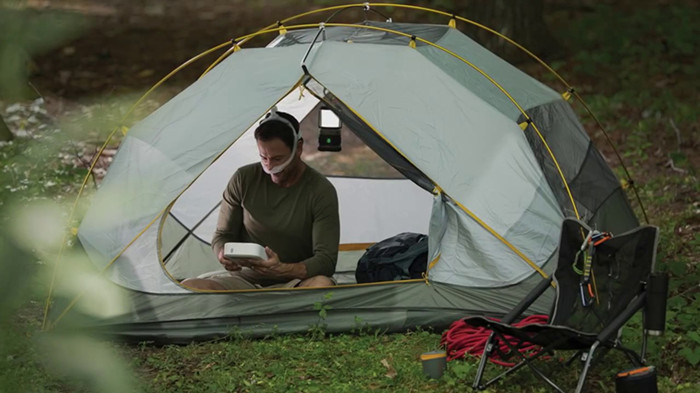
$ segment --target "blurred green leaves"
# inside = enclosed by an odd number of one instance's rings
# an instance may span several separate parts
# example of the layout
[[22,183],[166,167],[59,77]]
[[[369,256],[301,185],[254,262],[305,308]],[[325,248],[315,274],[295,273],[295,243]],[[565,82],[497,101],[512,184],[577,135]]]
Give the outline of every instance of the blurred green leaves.
[[11,99],[19,99],[31,97],[35,95],[27,83],[31,65],[31,59],[75,38],[86,31],[89,25],[87,18],[79,14],[59,11],[41,11],[22,7],[20,2],[6,2],[0,2],[0,98]]
[[112,344],[94,339],[81,335],[49,335],[41,338],[38,343],[43,352],[43,363],[54,375],[71,381],[73,385],[85,386],[87,391],[95,392],[112,393],[134,392],[138,391],[132,372],[121,358],[115,355],[115,351]]
[[[0,100],[20,101],[3,108],[5,120],[17,138],[11,142],[4,142],[0,147],[2,189],[0,207],[0,332],[0,391],[77,391],[114,392],[135,391],[131,370],[114,352],[111,344],[70,328],[74,316],[98,318],[123,311],[127,304],[99,274],[80,251],[71,247],[72,241],[66,242],[68,206],[61,197],[74,194],[76,185],[85,173],[79,163],[87,147],[80,144],[97,124],[86,126],[79,118],[91,118],[92,113],[80,113],[60,128],[46,110],[42,98],[28,103],[21,100],[37,97],[27,81],[32,69],[32,59],[72,40],[87,31],[89,25],[86,17],[78,13],[24,8],[24,2],[0,2]],[[81,303],[62,320],[68,328],[40,333],[48,289],[64,305],[81,296],[87,296],[91,301]],[[57,256],[62,253],[60,269],[56,270]],[[62,132],[61,128],[80,130],[73,132]],[[53,316],[64,310],[56,309]]]
[[[65,236],[65,206],[50,200],[37,200],[27,204],[12,202],[0,207],[8,223],[0,227],[0,329],[3,333],[0,337],[0,391],[68,391],[115,392],[136,392],[132,376],[132,371],[122,359],[114,354],[113,344],[73,328],[76,318],[98,319],[123,312],[128,307],[125,299],[121,297],[115,286],[99,274],[79,249],[72,247],[61,250]],[[61,329],[39,332],[48,287],[57,303],[49,322],[61,315],[71,301],[83,297],[90,300],[78,303],[61,321]],[[60,270],[55,270],[55,264],[60,262]],[[56,257],[62,253],[63,257],[58,261]]]
[[19,245],[15,238],[8,233],[7,227],[3,225],[0,228],[0,330],[5,331],[4,327],[8,325],[17,308],[22,304],[22,300],[28,296],[28,287],[25,282],[27,278],[36,270],[32,260],[31,254],[24,248]]

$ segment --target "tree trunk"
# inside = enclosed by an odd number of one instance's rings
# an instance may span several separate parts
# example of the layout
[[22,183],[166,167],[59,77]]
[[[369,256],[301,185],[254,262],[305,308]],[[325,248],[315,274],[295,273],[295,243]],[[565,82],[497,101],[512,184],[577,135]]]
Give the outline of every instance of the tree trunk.
[[[539,57],[551,59],[562,55],[562,47],[555,39],[544,20],[543,13],[544,9],[543,0],[530,0],[526,1],[514,0],[458,0],[454,2],[456,14],[479,23],[494,30],[518,43]],[[525,61],[528,57],[524,52],[505,40],[490,32],[472,25],[464,26],[460,24],[460,28],[485,47],[507,60],[513,62]]]

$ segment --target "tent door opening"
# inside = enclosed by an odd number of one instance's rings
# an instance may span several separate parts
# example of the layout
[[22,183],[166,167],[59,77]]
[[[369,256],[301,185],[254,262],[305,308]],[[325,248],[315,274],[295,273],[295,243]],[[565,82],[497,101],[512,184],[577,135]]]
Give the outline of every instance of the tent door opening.
[[[320,100],[316,95],[318,91],[307,86],[307,95],[294,91],[277,103],[278,110],[290,113],[298,119],[304,143],[302,158],[306,163],[326,176],[338,192],[341,233],[338,261],[334,277],[339,284],[355,284],[355,270],[359,259],[368,247],[375,243],[403,232],[428,233],[433,197],[431,193],[433,184],[381,138],[366,124],[328,91]],[[159,256],[164,269],[176,281],[223,269],[212,252],[210,242],[215,229],[223,190],[237,168],[260,160],[254,136],[255,123],[221,155],[170,207],[159,225]],[[331,108],[343,124],[338,130],[343,140],[343,151],[318,151],[318,121],[322,107]]]

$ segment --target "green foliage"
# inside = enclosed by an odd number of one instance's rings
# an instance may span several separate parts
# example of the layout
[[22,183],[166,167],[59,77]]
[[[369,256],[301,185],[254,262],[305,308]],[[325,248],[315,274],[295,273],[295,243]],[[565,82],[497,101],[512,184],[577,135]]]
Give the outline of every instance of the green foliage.
[[640,82],[644,80],[644,76],[653,75],[660,71],[669,74],[681,71],[690,71],[680,64],[674,64],[673,59],[691,56],[699,49],[697,36],[700,30],[695,22],[700,12],[696,7],[688,7],[681,5],[671,5],[660,7],[639,6],[632,12],[624,12],[606,5],[599,5],[594,12],[580,18],[568,28],[561,32],[577,42],[578,51],[574,56],[577,66],[576,71],[586,75],[600,76],[600,68],[617,64],[624,68],[634,72],[622,76],[620,82]]
[[410,332],[406,334],[347,336],[328,336],[324,339],[312,340],[302,335],[287,335],[264,340],[242,340],[235,342],[207,343],[184,346],[168,346],[163,348],[139,347],[123,347],[122,351],[134,358],[147,392],[186,391],[232,391],[309,392],[406,391],[409,387],[427,389],[438,388],[440,384],[423,377],[419,356],[427,348],[436,348],[439,342],[439,335],[426,332]]
[[[559,31],[576,47],[571,59],[573,72],[587,91],[593,85],[599,90],[583,96],[616,141],[628,167],[632,170],[653,224],[661,228],[660,250],[657,269],[670,272],[671,276],[666,336],[650,339],[649,355],[652,363],[660,367],[661,373],[682,380],[688,378],[688,367],[697,366],[700,356],[700,346],[695,339],[700,320],[697,249],[699,245],[697,233],[693,235],[698,209],[696,199],[699,189],[691,155],[693,143],[697,143],[698,117],[692,91],[697,89],[699,62],[694,53],[700,48],[699,27],[694,21],[700,14],[700,9],[677,4],[658,7],[639,6],[627,13],[606,5],[596,6],[595,12],[583,16]],[[641,345],[641,336],[628,333],[624,337],[636,346]],[[627,332],[641,330],[641,319],[634,319]],[[652,168],[655,162],[666,169],[649,173],[642,168]]]
[[700,334],[696,331],[687,332],[687,336],[689,345],[682,347],[679,352],[692,366],[696,366],[700,361]]
[[451,363],[450,367],[443,377],[444,382],[447,386],[456,388],[462,386],[466,380],[473,379],[476,374],[477,364],[476,362],[466,361],[457,361]]
[[325,322],[329,311],[333,307],[326,303],[326,302],[332,298],[333,294],[332,292],[328,292],[323,296],[323,300],[313,304],[313,310],[318,311],[319,318],[317,323],[309,327],[308,333],[312,339],[320,339],[325,337],[326,333],[327,324]]

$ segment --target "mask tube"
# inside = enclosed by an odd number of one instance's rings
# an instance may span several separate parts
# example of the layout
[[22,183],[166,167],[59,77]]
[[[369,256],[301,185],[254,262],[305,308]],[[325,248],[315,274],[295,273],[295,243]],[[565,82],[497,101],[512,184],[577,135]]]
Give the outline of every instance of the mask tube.
[[294,158],[296,151],[297,145],[300,138],[291,122],[277,113],[277,108],[275,105],[271,110],[269,114],[259,123],[261,125],[269,121],[277,121],[282,123],[288,126],[292,132],[294,141],[292,145],[292,152],[290,156],[286,161],[281,164],[274,167],[268,169],[261,163],[262,168],[265,173],[270,174],[277,174],[281,172],[288,167]]
[[283,171],[292,161],[295,155],[296,151],[296,144],[297,146],[296,140],[293,145],[292,152],[288,159],[284,162],[283,163],[269,169],[266,168],[265,165],[261,165],[264,172],[268,174],[277,174]]

